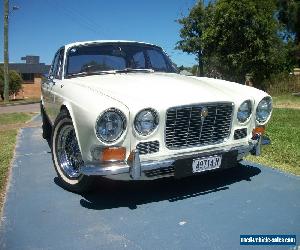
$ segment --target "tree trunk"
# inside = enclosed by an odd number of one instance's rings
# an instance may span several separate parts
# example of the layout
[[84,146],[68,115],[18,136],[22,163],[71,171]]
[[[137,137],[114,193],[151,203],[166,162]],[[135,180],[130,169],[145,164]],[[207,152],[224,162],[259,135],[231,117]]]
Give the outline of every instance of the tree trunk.
[[203,76],[204,76],[203,61],[203,57],[201,56],[203,56],[201,51],[199,52],[198,53],[198,76],[202,77]]

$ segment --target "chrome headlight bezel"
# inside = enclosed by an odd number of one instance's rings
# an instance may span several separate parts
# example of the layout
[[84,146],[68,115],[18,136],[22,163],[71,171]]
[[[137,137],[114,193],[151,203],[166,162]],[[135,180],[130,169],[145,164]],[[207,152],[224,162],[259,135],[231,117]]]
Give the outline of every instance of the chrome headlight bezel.
[[[159,124],[159,116],[158,112],[154,109],[150,108],[145,108],[137,113],[134,119],[134,125],[133,123],[134,129],[138,135],[143,136],[148,136],[152,134],[157,128]],[[142,130],[141,126],[142,125],[137,123],[141,122],[141,119],[139,119],[142,114],[146,112],[146,113],[150,112],[153,118],[153,124],[152,128],[149,129],[145,131]]]
[[[269,119],[271,115],[272,111],[272,98],[269,96],[265,96],[258,104],[256,110],[256,120],[259,124],[263,124],[267,122]],[[267,112],[264,114],[262,113]]]
[[[251,100],[244,100],[246,101],[242,102],[238,109],[237,114],[237,119],[239,123],[244,124],[250,120],[252,113],[252,104]],[[245,109],[245,105],[247,108],[249,109]],[[245,114],[246,113],[248,114]]]
[[[126,117],[122,111],[116,108],[111,108],[107,109],[99,115],[96,121],[95,126],[95,132],[97,137],[101,142],[108,143],[112,143],[118,140],[123,134],[126,129],[127,124],[126,119]],[[121,130],[117,133],[115,135],[113,138],[109,139],[107,137],[103,136],[99,130],[100,122],[101,124],[101,119],[104,119],[104,117],[110,114],[108,113],[117,115],[116,118],[117,116],[120,120],[118,121],[122,124],[119,125],[120,129],[118,130]]]

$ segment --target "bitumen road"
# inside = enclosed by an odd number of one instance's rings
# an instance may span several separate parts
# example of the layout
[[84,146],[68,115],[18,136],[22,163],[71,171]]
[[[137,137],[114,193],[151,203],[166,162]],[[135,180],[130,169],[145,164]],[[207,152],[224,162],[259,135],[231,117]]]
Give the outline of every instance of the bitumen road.
[[[124,182],[107,180],[99,178],[92,194],[80,195],[65,191],[60,186],[53,167],[49,146],[46,141],[41,139],[41,128],[23,128],[19,134],[17,144],[0,230],[0,249],[144,249],[289,249],[299,249],[300,239],[300,177],[280,172],[270,168],[244,161],[239,167],[218,172],[209,173],[178,180],[170,178],[153,181]],[[241,234],[295,234],[298,241],[296,247],[288,246],[241,246],[239,242]]]
[[26,113],[33,112],[39,112],[40,110],[40,104],[38,103],[34,103],[30,104],[26,104],[3,106],[0,107],[0,113],[7,113],[24,112],[28,112]]

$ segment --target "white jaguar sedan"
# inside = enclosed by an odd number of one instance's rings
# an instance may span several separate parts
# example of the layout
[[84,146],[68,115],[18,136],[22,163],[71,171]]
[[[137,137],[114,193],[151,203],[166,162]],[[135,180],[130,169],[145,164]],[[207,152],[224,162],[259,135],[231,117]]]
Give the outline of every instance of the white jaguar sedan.
[[179,178],[207,171],[233,167],[249,153],[259,155],[261,151],[261,145],[270,143],[269,139],[263,136],[266,124],[270,118],[272,110],[272,99],[268,94],[258,89],[227,81],[201,77],[179,75],[168,57],[160,47],[147,43],[127,41],[92,41],[69,44],[60,48],[55,55],[47,80],[42,84],[41,113],[43,120],[43,137],[50,142],[54,166],[62,186],[73,192],[83,192],[89,190],[94,176],[104,176],[111,179],[126,180],[146,180],[172,176]]

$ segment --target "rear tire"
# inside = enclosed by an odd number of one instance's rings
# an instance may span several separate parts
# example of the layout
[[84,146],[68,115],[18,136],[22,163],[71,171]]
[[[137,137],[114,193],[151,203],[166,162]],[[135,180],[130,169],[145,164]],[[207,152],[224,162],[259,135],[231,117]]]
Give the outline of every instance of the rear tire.
[[54,126],[51,144],[52,157],[55,169],[62,187],[72,192],[79,193],[83,193],[91,190],[93,182],[93,177],[91,177],[80,174],[79,169],[83,164],[82,158],[73,124],[68,112],[62,111],[58,116],[54,125]]

